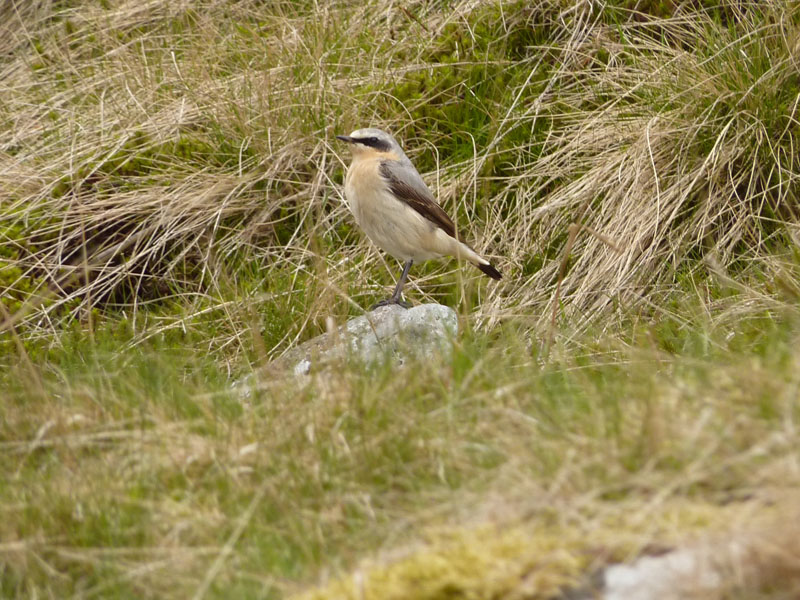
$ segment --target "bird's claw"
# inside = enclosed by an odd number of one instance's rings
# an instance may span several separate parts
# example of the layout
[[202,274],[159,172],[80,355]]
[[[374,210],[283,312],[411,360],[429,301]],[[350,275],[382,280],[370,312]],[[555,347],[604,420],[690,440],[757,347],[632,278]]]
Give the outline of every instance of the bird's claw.
[[380,301],[371,307],[369,311],[373,311],[378,308],[395,304],[400,306],[406,309],[409,309],[413,306],[409,303],[404,301],[399,298],[392,297],[388,299]]

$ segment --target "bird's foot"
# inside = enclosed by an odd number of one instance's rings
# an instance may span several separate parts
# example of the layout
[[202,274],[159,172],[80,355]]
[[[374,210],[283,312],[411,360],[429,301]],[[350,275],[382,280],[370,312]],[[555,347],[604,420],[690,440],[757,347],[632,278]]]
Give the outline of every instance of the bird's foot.
[[399,297],[393,297],[381,301],[377,303],[370,308],[370,311],[373,311],[378,308],[386,306],[394,305],[398,305],[406,309],[409,309],[413,306],[409,303],[404,301]]

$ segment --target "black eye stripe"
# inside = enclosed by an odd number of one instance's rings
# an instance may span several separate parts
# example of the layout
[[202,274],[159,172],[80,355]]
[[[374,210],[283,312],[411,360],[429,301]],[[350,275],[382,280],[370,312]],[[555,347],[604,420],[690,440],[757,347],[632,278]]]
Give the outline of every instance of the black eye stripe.
[[390,149],[390,144],[387,142],[376,137],[372,137],[357,138],[358,143],[374,148],[380,151],[386,151]]

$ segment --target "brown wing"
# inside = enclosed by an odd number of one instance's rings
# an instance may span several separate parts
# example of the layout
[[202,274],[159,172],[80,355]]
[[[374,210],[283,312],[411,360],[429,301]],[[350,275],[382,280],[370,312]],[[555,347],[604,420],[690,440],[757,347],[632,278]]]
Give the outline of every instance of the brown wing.
[[[392,193],[400,200],[415,210],[426,219],[452,237],[462,241],[456,230],[453,222],[444,210],[440,207],[416,170],[411,164],[398,161],[385,160],[380,163],[379,172],[387,183]],[[501,279],[501,273],[490,264],[475,264],[484,273],[494,279]]]
[[447,234],[455,238],[460,239],[456,231],[454,223],[448,215],[439,205],[413,166],[394,161],[385,160],[380,163],[379,171],[381,175],[387,182],[392,193],[400,200],[415,210],[426,219],[443,230]]

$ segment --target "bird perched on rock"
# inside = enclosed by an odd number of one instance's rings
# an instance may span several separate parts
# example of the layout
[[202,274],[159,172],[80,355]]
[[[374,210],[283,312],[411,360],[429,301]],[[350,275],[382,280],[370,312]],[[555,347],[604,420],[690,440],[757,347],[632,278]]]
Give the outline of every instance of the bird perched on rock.
[[393,304],[409,307],[402,299],[402,290],[412,263],[448,255],[469,261],[491,278],[500,280],[501,274],[490,262],[478,254],[460,238],[451,219],[439,205],[414,166],[391,135],[379,129],[367,128],[354,131],[348,136],[335,136],[340,140],[350,144],[353,158],[345,179],[345,196],[357,223],[377,246],[404,263],[402,274],[391,297],[371,308]]

